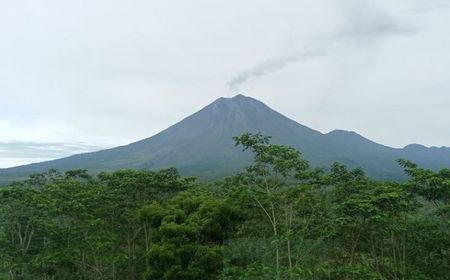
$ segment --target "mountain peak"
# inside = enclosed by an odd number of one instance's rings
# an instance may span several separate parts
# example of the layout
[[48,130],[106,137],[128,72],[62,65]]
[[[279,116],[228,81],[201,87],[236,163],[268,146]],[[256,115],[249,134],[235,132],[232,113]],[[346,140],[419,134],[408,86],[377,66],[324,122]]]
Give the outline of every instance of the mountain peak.
[[338,135],[345,135],[362,136],[353,131],[340,129],[335,129],[333,130],[326,134],[328,134],[333,135],[331,134]]
[[291,146],[301,151],[305,159],[309,160],[312,166],[327,166],[337,161],[352,167],[363,167],[369,175],[381,178],[403,178],[403,172],[396,162],[397,158],[405,158],[429,168],[439,168],[450,165],[450,149],[430,149],[412,144],[404,149],[395,149],[378,144],[352,131],[336,130],[323,134],[300,124],[275,111],[259,100],[239,93],[232,97],[222,97],[181,121],[153,136],[128,145],[92,153],[77,155],[62,159],[2,170],[0,170],[0,182],[17,178],[51,169],[57,169],[63,171],[71,169],[87,169],[94,173],[125,168],[140,168],[157,169],[175,166],[185,175],[207,177],[230,175],[251,163],[251,155],[236,147],[232,137],[246,132],[259,133],[272,136],[273,143]]
[[[259,101],[255,99],[248,96],[246,96],[242,94],[238,94],[232,97],[221,97],[216,100],[216,102],[235,102],[252,101],[257,101],[257,102]],[[213,103],[215,103],[214,101]]]
[[403,148],[405,149],[410,150],[425,150],[428,148],[425,146],[420,144],[414,143],[412,144],[407,145]]
[[336,137],[344,140],[348,140],[353,139],[358,141],[362,139],[366,141],[368,141],[368,139],[367,139],[361,135],[353,131],[346,130],[340,129],[336,129],[326,134],[326,135],[330,137]]
[[229,99],[241,99],[250,98],[242,94],[238,94],[234,96]]
[[204,108],[207,109],[212,109],[216,110],[220,108],[227,111],[242,111],[253,110],[270,111],[274,111],[262,102],[256,99],[242,94],[239,94],[232,97],[221,97],[217,99],[209,105]]

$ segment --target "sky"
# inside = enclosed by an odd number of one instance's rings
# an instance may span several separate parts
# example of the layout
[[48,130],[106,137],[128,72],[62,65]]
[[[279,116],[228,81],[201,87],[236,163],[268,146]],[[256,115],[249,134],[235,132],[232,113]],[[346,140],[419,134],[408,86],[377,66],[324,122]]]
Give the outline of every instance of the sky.
[[325,133],[335,129],[352,130],[376,142],[395,147],[418,143],[428,146],[450,146],[450,80],[448,74],[450,63],[450,3],[446,0],[200,0],[193,1],[185,0],[76,0],[0,0],[0,168],[41,161],[130,143],[153,135],[200,109],[220,97],[230,97],[240,93],[260,100],[279,112],[300,123]]

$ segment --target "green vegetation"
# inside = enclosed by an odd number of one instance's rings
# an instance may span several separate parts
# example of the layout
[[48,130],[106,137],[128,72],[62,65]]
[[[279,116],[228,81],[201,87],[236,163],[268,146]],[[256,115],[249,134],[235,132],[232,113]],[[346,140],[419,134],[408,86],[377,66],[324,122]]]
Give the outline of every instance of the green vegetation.
[[299,152],[290,147],[271,144],[268,136],[247,133],[234,138],[236,144],[253,153],[254,163],[241,172],[224,180],[201,185],[193,178],[181,178],[177,170],[172,168],[159,171],[123,170],[91,177],[86,170],[74,170],[63,173],[51,170],[11,184],[0,191],[0,279],[178,279],[447,279],[450,274],[450,169],[444,169],[437,172],[420,168],[410,161],[399,160],[410,180],[401,183],[376,181],[367,177],[361,169],[348,169],[345,165],[334,163],[329,170],[310,168]]

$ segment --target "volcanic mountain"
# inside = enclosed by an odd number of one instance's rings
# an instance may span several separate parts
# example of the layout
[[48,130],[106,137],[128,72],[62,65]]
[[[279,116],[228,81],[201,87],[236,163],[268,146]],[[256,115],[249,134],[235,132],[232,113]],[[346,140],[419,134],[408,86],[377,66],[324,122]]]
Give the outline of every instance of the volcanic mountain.
[[293,146],[299,150],[312,166],[329,166],[334,162],[339,162],[352,167],[361,167],[370,176],[380,179],[404,179],[403,171],[395,161],[400,158],[410,159],[423,167],[435,169],[450,167],[450,148],[428,148],[417,144],[409,145],[402,149],[388,147],[369,140],[354,132],[338,130],[325,134],[302,125],[273,110],[258,100],[241,95],[230,98],[220,98],[182,121],[151,137],[131,144],[101,151],[76,155],[61,159],[4,169],[0,169],[0,182],[24,177],[29,174],[54,169],[62,171],[72,169],[87,169],[94,173],[129,168],[159,169],[173,166],[178,168],[183,175],[191,175],[206,179],[216,178],[232,174],[251,162],[251,155],[235,145],[232,137],[245,132],[260,132],[265,135],[271,135],[273,143]]

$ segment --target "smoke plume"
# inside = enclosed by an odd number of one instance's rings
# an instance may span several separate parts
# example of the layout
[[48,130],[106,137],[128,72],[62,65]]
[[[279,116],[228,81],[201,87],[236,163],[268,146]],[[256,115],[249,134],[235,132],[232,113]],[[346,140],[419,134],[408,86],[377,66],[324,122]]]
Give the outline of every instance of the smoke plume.
[[227,82],[230,92],[235,92],[239,90],[239,86],[251,79],[267,75],[268,74],[279,71],[285,68],[290,64],[295,62],[304,61],[310,58],[318,56],[323,52],[315,51],[313,52],[307,52],[297,55],[285,56],[277,58],[273,58],[262,63],[256,65],[250,69],[242,72],[237,75]]
[[330,33],[311,37],[308,43],[304,50],[293,55],[286,55],[270,59],[256,65],[247,70],[239,73],[227,82],[230,92],[236,92],[241,85],[252,79],[264,76],[268,74],[282,70],[292,63],[304,61],[318,56],[322,56],[334,49],[345,47],[352,45],[363,48],[375,49],[382,39],[388,36],[406,36],[417,33],[418,29],[403,22],[401,18],[396,18],[387,12],[383,10],[383,7],[372,1],[350,0],[341,0],[339,6],[342,10],[344,21],[343,25],[334,30]]

